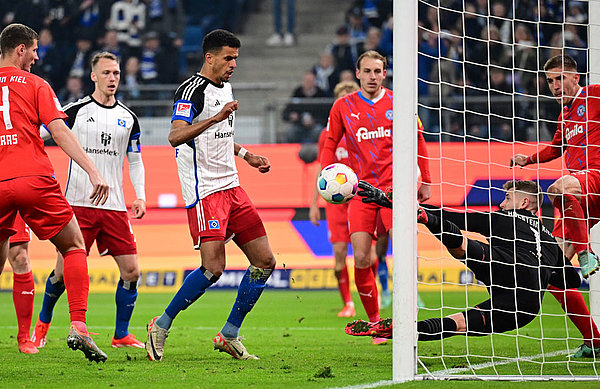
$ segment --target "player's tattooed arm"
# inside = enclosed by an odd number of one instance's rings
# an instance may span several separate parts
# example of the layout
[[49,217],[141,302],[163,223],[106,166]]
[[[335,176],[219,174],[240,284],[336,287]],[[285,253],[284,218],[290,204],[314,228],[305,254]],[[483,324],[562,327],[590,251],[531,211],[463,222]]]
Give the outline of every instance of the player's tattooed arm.
[[234,100],[225,104],[221,110],[215,115],[207,119],[201,120],[193,124],[190,124],[184,120],[173,120],[168,138],[170,145],[175,147],[188,142],[205,131],[207,129],[213,125],[218,123],[228,118],[232,113],[238,109],[238,101]]

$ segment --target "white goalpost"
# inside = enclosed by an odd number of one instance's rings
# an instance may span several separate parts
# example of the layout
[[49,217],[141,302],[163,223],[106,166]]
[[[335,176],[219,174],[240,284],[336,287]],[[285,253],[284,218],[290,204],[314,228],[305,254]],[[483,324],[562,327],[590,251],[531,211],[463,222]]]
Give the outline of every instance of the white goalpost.
[[[432,204],[447,209],[465,211],[495,211],[503,198],[502,183],[512,179],[534,180],[547,192],[548,185],[567,172],[561,158],[549,163],[509,169],[510,156],[518,153],[531,155],[550,142],[555,131],[560,107],[549,93],[542,67],[549,57],[563,52],[576,57],[583,85],[600,84],[600,0],[530,0],[394,0],[394,56],[393,89],[394,93],[393,252],[393,381],[442,380],[600,381],[600,356],[574,359],[573,352],[583,341],[582,335],[550,292],[545,292],[539,314],[530,324],[512,331],[480,337],[455,336],[436,341],[417,342],[417,321],[464,311],[489,298],[487,291],[459,261],[455,260],[429,231],[416,223],[418,177],[417,172],[417,116],[423,122],[427,140],[432,183]],[[587,301],[593,321],[600,325],[600,276],[597,272],[579,289]],[[547,199],[540,216],[551,232],[554,208]],[[600,254],[600,226],[599,222],[590,232],[591,249]],[[417,308],[417,292],[424,297],[425,307]],[[487,238],[469,234],[474,239]]]

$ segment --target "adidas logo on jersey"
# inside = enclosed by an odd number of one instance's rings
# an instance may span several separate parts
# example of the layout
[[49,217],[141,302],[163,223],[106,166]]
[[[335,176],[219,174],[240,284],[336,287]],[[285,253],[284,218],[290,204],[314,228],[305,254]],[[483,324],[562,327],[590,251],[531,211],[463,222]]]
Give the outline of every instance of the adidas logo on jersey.
[[370,131],[363,127],[359,128],[356,133],[356,136],[359,143],[363,140],[367,140],[374,139],[378,138],[391,137],[391,129],[381,126],[374,130]]
[[93,117],[89,117],[87,121],[87,122],[91,122],[91,123],[95,122],[94,118]]
[[219,106],[220,104],[219,100],[217,100],[216,99],[215,106]]

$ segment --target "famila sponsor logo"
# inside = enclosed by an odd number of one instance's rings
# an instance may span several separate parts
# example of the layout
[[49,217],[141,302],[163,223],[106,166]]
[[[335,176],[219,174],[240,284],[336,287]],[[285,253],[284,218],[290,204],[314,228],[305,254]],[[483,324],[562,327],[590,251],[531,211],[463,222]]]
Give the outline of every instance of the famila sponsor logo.
[[391,128],[384,128],[383,126],[379,126],[374,130],[369,130],[364,127],[359,128],[356,133],[356,136],[359,143],[364,140],[369,140],[378,138],[391,137]]

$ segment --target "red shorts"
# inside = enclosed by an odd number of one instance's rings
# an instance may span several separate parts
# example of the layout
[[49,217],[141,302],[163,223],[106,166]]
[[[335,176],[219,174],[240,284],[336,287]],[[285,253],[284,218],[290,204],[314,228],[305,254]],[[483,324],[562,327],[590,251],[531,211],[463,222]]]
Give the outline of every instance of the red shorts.
[[17,232],[13,226],[18,212],[39,239],[44,240],[54,237],[72,220],[73,211],[61,192],[60,186],[54,178],[43,176],[29,176],[0,181],[0,227],[0,242]]
[[[580,201],[588,224],[588,230],[600,221],[600,172],[595,170],[584,170],[572,173],[571,176],[575,177],[580,183],[583,195]],[[555,221],[553,232],[553,236],[557,237],[564,238],[563,223],[562,219],[560,218]]]
[[330,242],[350,242],[350,238],[348,226],[348,203],[340,204],[331,204],[327,203],[325,207],[327,223],[328,223],[329,238]]
[[10,244],[27,243],[31,241],[31,231],[30,229],[20,215],[21,214],[17,214],[13,227],[17,231],[15,235],[12,235],[9,239]]
[[98,251],[101,256],[107,255],[116,256],[137,254],[136,243],[135,239],[127,212],[121,211],[108,210],[86,207],[73,206],[73,210],[75,214],[85,242],[88,256],[92,245],[96,240]]
[[378,215],[380,218],[386,232],[392,228],[392,209],[382,207],[373,203],[363,203],[360,199],[354,198],[349,203],[348,217],[349,223],[349,230],[350,234],[357,232],[367,232],[375,238],[375,233]]
[[266,234],[261,218],[245,191],[240,186],[220,191],[211,194],[202,199],[194,206],[187,209],[189,227],[195,249],[199,249],[201,242],[233,239],[238,246],[242,245]]

